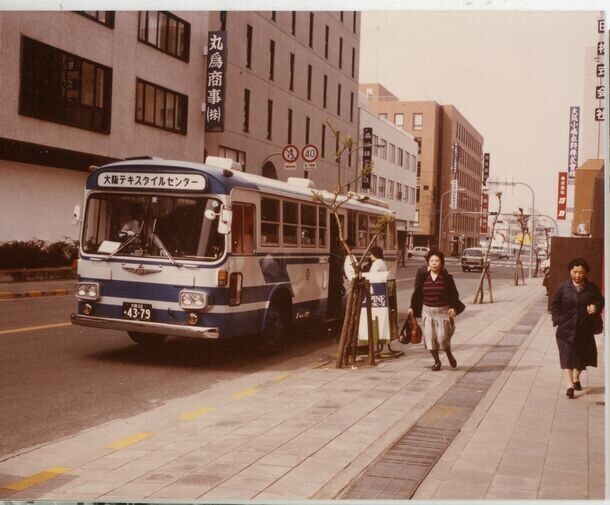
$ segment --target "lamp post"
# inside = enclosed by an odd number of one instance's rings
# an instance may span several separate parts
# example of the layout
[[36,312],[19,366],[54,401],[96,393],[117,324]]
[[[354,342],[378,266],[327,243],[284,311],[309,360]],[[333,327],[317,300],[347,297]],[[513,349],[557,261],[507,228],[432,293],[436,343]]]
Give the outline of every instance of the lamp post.
[[[495,185],[501,185],[512,186],[521,185],[525,186],[530,190],[532,197],[531,234],[530,247],[529,270],[529,278],[532,279],[533,252],[535,245],[535,196],[533,188],[528,184],[524,182],[514,181],[509,182],[504,180],[504,182],[493,180],[488,179],[486,184]],[[521,238],[524,240],[524,237]]]
[[[440,200],[439,226],[439,231],[438,246],[440,251],[443,252],[442,249],[442,226],[443,202],[443,198],[448,194],[452,192],[452,188],[442,194]],[[455,191],[461,192],[466,191],[466,188],[457,188],[457,190]]]

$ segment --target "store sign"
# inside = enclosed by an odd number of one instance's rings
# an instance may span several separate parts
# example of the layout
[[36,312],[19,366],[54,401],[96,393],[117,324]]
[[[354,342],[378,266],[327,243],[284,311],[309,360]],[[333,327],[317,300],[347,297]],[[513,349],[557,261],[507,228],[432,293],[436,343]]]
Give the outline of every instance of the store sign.
[[207,71],[206,80],[206,102],[205,131],[224,131],[225,98],[226,86],[227,46],[227,31],[210,31],[208,35],[207,47],[208,51]]
[[489,176],[490,154],[488,153],[484,153],[483,177],[482,185],[485,185],[487,180]]
[[450,209],[455,209],[457,208],[458,198],[458,180],[456,179],[452,179],[451,182],[450,206]]
[[595,120],[598,121],[604,121],[605,119],[605,110],[602,106],[602,108],[595,108]]
[[596,67],[596,76],[602,78],[605,76],[605,69],[604,64],[598,64]]
[[[364,127],[363,130],[363,147],[362,162],[363,168],[370,164],[372,159],[372,149],[373,129],[370,127]],[[362,177],[361,186],[364,189],[370,189],[371,181],[371,175],[370,173],[367,175]]]
[[558,172],[558,188],[557,211],[557,220],[566,220],[567,206],[567,196],[568,174],[567,172]]
[[460,154],[460,147],[458,143],[454,141],[452,152],[452,170],[453,174],[457,173]]
[[597,55],[599,56],[603,56],[605,53],[605,42],[603,41],[601,41],[597,43]]
[[578,165],[579,135],[579,129],[580,109],[579,105],[570,107],[569,132],[569,147],[568,170],[568,177],[571,179],[575,178],[575,172]]
[[482,192],[481,199],[481,213],[480,234],[488,234],[488,222],[489,200],[489,196],[487,192]]
[[103,172],[98,175],[97,180],[98,186],[102,188],[115,189],[144,189],[167,190],[194,191],[202,191],[206,189],[206,181],[205,177],[199,174],[185,174],[177,173],[167,174],[136,172]]
[[605,31],[605,19],[599,19],[597,20],[598,28],[598,33],[602,33],[602,35]]
[[599,86],[596,86],[596,89],[595,98],[599,100],[604,100],[605,98],[605,86],[603,85]]

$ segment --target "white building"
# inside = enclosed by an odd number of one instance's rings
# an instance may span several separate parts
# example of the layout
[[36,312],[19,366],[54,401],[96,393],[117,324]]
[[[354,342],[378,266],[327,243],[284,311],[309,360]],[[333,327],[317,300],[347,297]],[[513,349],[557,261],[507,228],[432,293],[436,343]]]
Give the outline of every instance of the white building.
[[[416,221],[417,156],[418,150],[418,145],[413,136],[402,128],[391,123],[385,119],[379,118],[376,112],[369,108],[367,96],[363,93],[359,93],[359,121],[360,131],[367,127],[373,128],[373,142],[372,159],[374,166],[371,178],[371,186],[369,190],[362,190],[388,203],[391,209],[396,212],[396,224],[400,248],[410,248],[412,244],[412,236],[410,231]],[[375,147],[375,145],[383,145],[386,147]]]

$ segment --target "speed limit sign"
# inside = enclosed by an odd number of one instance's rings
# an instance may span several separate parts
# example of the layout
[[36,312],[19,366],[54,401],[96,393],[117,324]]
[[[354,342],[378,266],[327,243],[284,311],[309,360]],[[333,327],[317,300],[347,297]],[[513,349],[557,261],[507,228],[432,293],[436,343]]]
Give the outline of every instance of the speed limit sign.
[[304,170],[316,170],[316,161],[319,156],[319,150],[317,146],[312,144],[308,144],[303,147],[301,154],[302,158],[303,156],[304,164]]
[[296,162],[298,158],[299,154],[299,150],[297,146],[292,144],[287,144],[289,145],[284,146],[282,150],[282,157],[284,161],[284,170],[296,170],[297,166]]

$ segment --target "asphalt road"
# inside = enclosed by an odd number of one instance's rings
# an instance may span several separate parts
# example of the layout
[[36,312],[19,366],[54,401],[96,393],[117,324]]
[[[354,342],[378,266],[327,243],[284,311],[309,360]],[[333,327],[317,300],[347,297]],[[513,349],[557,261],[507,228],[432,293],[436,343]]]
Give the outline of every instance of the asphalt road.
[[[75,304],[72,295],[0,301],[0,402],[3,414],[0,418],[0,460],[17,451],[40,445],[117,418],[125,418],[154,407],[168,400],[198,392],[211,386],[216,382],[230,379],[261,369],[285,371],[326,360],[336,351],[335,338],[318,329],[292,339],[285,350],[274,356],[262,356],[245,342],[222,343],[172,338],[159,348],[147,349],[134,343],[122,332],[72,326],[68,321]],[[409,304],[416,268],[425,263],[420,259],[414,258],[407,261],[407,268],[399,268],[397,277],[399,310],[404,317]],[[449,270],[454,274],[461,297],[465,302],[471,303],[480,273],[462,273],[457,263],[448,262]],[[510,282],[513,270],[509,267],[494,267],[492,278],[497,286]]]

